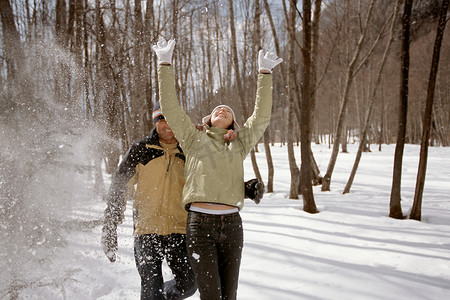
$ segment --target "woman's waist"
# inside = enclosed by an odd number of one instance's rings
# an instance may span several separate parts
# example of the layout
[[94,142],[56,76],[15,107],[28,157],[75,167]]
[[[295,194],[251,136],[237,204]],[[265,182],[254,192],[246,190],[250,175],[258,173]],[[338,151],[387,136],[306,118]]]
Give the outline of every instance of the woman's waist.
[[225,215],[237,213],[239,212],[239,208],[238,207],[220,203],[198,202],[194,202],[190,204],[189,211],[215,215]]
[[194,202],[190,204],[191,207],[195,207],[200,208],[211,210],[226,210],[238,208],[235,206],[220,203],[204,202]]
[[209,210],[224,210],[237,209],[237,207],[235,206],[230,205],[221,203],[205,202],[192,202],[190,206]]

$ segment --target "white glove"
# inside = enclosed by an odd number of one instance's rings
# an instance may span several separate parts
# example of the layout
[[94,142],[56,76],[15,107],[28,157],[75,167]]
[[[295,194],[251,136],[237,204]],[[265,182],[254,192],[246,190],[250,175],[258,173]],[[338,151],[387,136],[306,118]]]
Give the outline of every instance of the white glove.
[[171,64],[173,52],[175,44],[175,40],[173,39],[169,40],[168,42],[164,39],[160,39],[157,44],[152,46],[152,48],[155,52],[157,56],[158,62],[158,64]]
[[268,52],[264,55],[264,51],[260,50],[259,52],[258,59],[259,68],[258,69],[259,72],[267,72],[272,73],[272,69],[284,60],[282,58],[278,58],[275,54]]

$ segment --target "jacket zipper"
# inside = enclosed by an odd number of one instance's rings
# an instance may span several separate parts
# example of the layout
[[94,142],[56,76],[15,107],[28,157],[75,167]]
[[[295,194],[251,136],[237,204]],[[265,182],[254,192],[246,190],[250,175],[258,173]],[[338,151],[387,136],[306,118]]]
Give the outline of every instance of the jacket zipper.
[[166,173],[167,174],[169,172],[169,168],[171,164],[171,155],[169,155],[169,162],[167,166]]

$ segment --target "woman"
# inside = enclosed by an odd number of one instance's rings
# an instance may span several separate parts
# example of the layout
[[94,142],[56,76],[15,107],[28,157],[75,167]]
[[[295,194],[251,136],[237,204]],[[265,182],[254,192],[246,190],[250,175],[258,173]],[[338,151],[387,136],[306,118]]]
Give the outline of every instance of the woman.
[[186,156],[185,173],[186,182],[183,190],[182,205],[188,211],[187,230],[187,244],[191,262],[196,277],[201,299],[236,299],[243,240],[242,222],[239,212],[243,207],[244,201],[243,161],[262,135],[269,124],[272,104],[272,79],[271,70],[283,60],[268,52],[264,57],[261,49],[259,53],[259,70],[257,92],[254,112],[241,128],[237,124],[233,110],[224,104],[219,106],[203,119],[206,131],[199,131],[179,105],[174,84],[174,76],[171,60],[175,43],[172,39],[169,43],[162,41],[153,47],[157,55],[159,64],[158,73],[161,109],[181,146]]

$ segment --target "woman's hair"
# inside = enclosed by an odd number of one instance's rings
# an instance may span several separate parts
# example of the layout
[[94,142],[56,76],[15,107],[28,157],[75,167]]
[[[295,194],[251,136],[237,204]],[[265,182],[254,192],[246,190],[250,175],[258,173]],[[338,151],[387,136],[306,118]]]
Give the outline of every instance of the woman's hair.
[[[227,129],[230,130],[235,130],[235,122],[233,119],[233,121]],[[211,118],[209,118],[207,122],[203,124],[206,125],[209,127],[212,127]]]
[[215,110],[221,107],[225,107],[229,109],[232,113],[233,117],[233,120],[231,124],[227,129],[230,130],[236,130],[240,128],[239,124],[236,121],[236,119],[234,111],[229,106],[225,105],[218,105],[218,106],[214,108],[210,114],[202,118],[202,123],[207,126],[212,127],[211,119],[213,114]]

